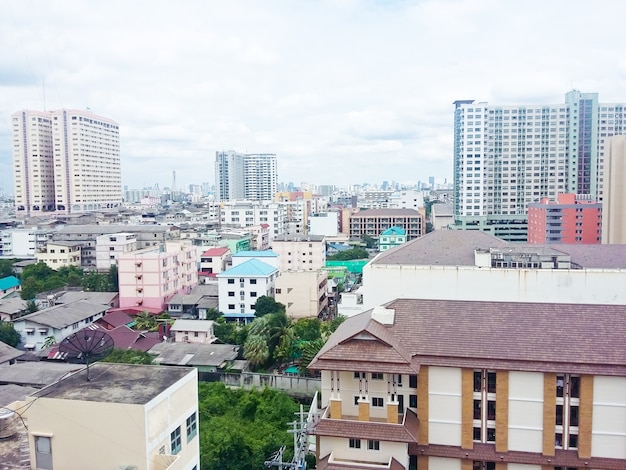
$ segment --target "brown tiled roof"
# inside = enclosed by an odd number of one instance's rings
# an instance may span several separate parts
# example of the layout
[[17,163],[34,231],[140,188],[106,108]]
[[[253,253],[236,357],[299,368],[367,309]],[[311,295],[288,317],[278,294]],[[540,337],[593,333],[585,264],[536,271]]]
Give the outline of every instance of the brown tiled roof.
[[[414,421],[412,420],[404,425],[367,421],[328,419],[321,419],[315,429],[315,435],[351,438],[356,438],[397,442],[412,443],[417,442],[416,436],[417,430],[417,417]],[[415,430],[409,430],[409,425],[415,425]],[[415,416],[412,412],[407,413]]]
[[[626,306],[472,301],[396,299],[385,306],[395,311],[394,325],[383,326],[371,319],[371,310],[350,318],[341,325],[311,363],[311,369],[324,369],[326,359],[343,363],[343,370],[361,370],[362,364],[377,363],[381,343],[356,340],[354,349],[349,349],[345,341],[357,335],[359,328],[363,331],[375,330],[370,324],[375,323],[394,338],[389,343],[399,345],[412,356],[412,367],[420,364],[462,367],[492,367],[496,369],[582,373],[626,376]],[[331,351],[338,346],[347,353],[342,356]],[[386,366],[382,360],[378,370],[383,370]],[[391,361],[393,355],[386,353],[384,357]]]

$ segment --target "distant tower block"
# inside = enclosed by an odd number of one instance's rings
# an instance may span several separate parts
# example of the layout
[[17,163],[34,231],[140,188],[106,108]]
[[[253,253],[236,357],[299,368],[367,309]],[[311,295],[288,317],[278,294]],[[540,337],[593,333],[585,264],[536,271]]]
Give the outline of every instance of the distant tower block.
[[172,193],[174,193],[175,192],[177,188],[176,187],[176,172],[174,169],[172,172]]

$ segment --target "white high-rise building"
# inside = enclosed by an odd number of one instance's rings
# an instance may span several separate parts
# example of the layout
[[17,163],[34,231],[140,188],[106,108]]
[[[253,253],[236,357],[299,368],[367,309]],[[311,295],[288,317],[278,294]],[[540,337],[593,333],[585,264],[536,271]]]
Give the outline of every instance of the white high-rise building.
[[277,162],[275,154],[242,154],[231,150],[216,152],[215,166],[217,195],[220,201],[244,200],[251,200],[268,201],[273,200],[277,189]]
[[591,194],[598,202],[602,202],[605,147],[606,138],[626,133],[626,104],[599,104],[597,93],[582,93],[575,90],[566,94],[564,104],[552,104],[494,106],[469,100],[455,101],[454,182],[454,212],[457,227],[484,230],[512,241],[526,241],[527,205],[546,197],[555,201],[559,193]]
[[19,215],[32,216],[55,211],[70,213],[93,211],[115,207],[122,202],[119,132],[118,124],[110,119],[96,115],[88,111],[63,109],[47,112],[24,110],[12,114],[13,149],[16,208]]

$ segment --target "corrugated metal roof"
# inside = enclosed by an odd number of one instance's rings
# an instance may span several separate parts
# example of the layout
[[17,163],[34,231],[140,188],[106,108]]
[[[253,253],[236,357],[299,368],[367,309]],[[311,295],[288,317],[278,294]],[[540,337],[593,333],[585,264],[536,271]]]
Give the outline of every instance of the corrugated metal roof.
[[277,271],[277,268],[276,268],[256,259],[250,259],[217,275],[218,278],[222,277],[245,276],[268,276]]

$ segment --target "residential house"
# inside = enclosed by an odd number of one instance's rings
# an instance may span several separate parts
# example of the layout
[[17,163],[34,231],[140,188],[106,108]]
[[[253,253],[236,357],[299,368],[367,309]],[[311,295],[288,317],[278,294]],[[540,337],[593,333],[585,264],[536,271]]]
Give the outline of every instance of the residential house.
[[109,307],[104,305],[94,304],[84,300],[78,300],[70,303],[58,305],[23,316],[14,321],[14,327],[21,337],[20,342],[25,349],[31,351],[37,351],[41,350],[48,337],[54,338],[55,342],[59,343],[66,337],[82,328],[91,324],[106,313]]
[[217,282],[213,283],[197,285],[189,294],[177,294],[172,297],[169,302],[167,308],[169,314],[174,317],[206,319],[209,309],[218,309],[218,287]]
[[226,247],[214,247],[202,253],[200,260],[200,268],[198,274],[198,276],[202,278],[206,276],[209,277],[214,277],[218,274],[226,269],[231,253],[230,249]]
[[189,320],[177,319],[171,327],[170,332],[174,334],[174,341],[178,343],[213,343],[216,339],[214,332],[214,322],[209,320]]
[[407,242],[406,230],[400,227],[391,227],[382,232],[379,237],[379,251],[383,252],[391,248],[402,245]]
[[0,299],[0,321],[4,321],[11,322],[19,317],[29,313],[28,302],[18,297],[8,298]]
[[224,371],[230,369],[238,363],[237,358],[239,354],[240,346],[234,345],[211,343],[176,342],[174,343],[164,342],[153,346],[148,352],[155,357],[155,363],[166,366],[183,366],[196,368],[201,376],[205,373],[210,373]]
[[70,266],[81,267],[81,242],[73,242],[49,241],[45,248],[39,248],[35,254],[35,256],[38,262],[43,262],[52,269],[57,270],[63,267]]
[[626,377],[625,306],[410,299],[398,299],[348,319],[336,330],[308,367],[322,374],[322,416],[315,428],[317,469],[395,469],[464,470],[481,469],[532,470],[584,468],[610,470],[626,469]]
[[20,290],[21,286],[19,279],[14,276],[9,276],[0,279],[0,299]]

